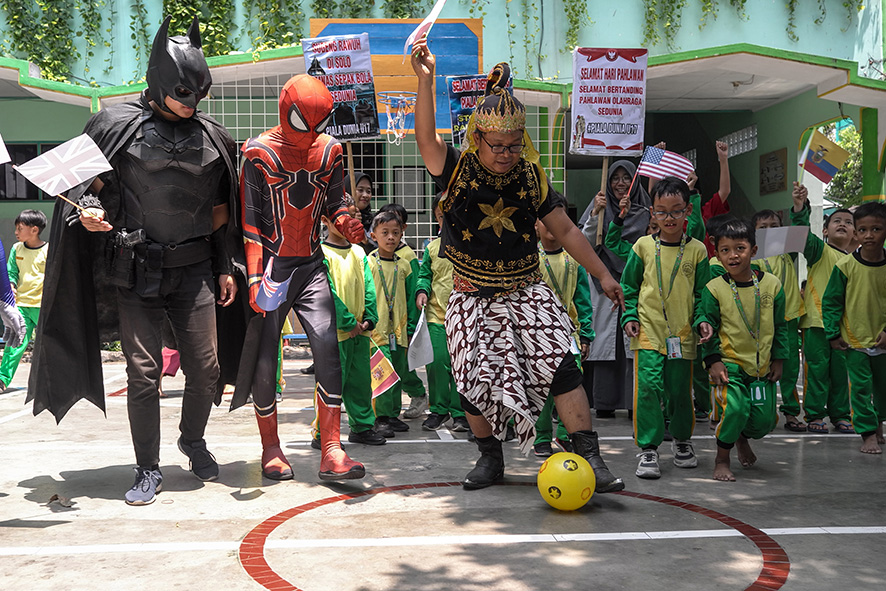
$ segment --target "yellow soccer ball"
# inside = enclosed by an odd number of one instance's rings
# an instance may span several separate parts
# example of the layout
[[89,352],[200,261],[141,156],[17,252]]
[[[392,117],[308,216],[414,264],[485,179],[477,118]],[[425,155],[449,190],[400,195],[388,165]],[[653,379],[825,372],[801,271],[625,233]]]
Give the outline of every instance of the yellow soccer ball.
[[571,511],[581,508],[589,501],[595,491],[595,476],[593,470],[587,460],[574,453],[559,452],[546,459],[540,468],[537,479],[537,486],[542,497],[550,506],[563,511]]

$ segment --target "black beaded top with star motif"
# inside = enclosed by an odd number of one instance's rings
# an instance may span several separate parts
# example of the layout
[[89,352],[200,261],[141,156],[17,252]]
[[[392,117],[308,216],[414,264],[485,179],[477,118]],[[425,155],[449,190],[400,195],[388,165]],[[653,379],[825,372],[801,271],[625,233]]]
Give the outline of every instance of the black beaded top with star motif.
[[500,174],[492,172],[483,165],[475,153],[461,154],[449,145],[443,173],[434,179],[441,191],[448,188],[448,194],[440,203],[444,219],[441,237],[440,255],[451,261],[454,268],[454,290],[481,297],[492,297],[514,291],[540,281],[535,221],[553,211],[553,200],[549,198],[547,180],[540,168],[522,158],[507,172]]

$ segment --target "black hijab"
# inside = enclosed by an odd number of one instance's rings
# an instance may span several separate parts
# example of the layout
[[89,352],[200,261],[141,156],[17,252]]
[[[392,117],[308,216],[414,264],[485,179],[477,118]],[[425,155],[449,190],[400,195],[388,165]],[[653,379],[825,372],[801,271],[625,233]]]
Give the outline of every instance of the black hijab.
[[[368,235],[371,229],[371,224],[374,214],[371,209],[371,200],[370,205],[365,208],[367,209],[360,210],[361,221],[368,238]],[[365,178],[369,180],[370,184],[373,184],[373,180],[368,174],[358,171],[354,171],[353,177],[355,187],[363,179]],[[356,203],[356,199],[350,183],[350,174],[344,174],[345,191],[350,194]]]

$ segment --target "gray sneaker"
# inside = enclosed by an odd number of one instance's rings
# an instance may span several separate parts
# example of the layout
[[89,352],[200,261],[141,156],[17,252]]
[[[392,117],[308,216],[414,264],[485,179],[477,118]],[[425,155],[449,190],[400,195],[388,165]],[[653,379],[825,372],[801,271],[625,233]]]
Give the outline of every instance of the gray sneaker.
[[680,468],[694,468],[698,466],[698,462],[692,442],[687,440],[683,441],[674,440],[672,443],[672,451],[674,455],[674,465]]
[[213,481],[217,479],[219,472],[219,467],[213,455],[207,450],[205,440],[197,441],[187,445],[180,436],[178,440],[178,448],[190,459],[189,468],[195,475],[199,479],[203,481]]
[[644,450],[637,455],[640,459],[636,473],[636,477],[647,479],[657,479],[661,477],[661,472],[659,464],[659,455],[657,451],[649,449],[650,450]]
[[153,503],[156,497],[156,493],[162,492],[162,475],[160,471],[142,467],[135,467],[136,475],[135,483],[125,494],[125,502],[130,505],[145,505]]
[[409,419],[415,419],[420,417],[428,408],[428,395],[422,395],[424,396],[410,398],[410,404],[403,414],[404,418]]

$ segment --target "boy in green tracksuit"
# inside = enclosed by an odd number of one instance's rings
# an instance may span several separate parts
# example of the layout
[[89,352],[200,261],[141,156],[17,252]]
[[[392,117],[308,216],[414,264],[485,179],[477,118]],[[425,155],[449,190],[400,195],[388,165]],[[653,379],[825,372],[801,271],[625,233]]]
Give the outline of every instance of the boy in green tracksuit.
[[[805,432],[808,428],[799,418],[802,412],[797,385],[800,372],[800,345],[799,318],[804,314],[804,305],[801,297],[798,277],[792,256],[788,254],[781,254],[754,261],[754,265],[759,269],[776,276],[782,284],[785,296],[785,306],[787,329],[788,356],[785,360],[780,384],[782,403],[778,410],[784,417],[784,429],[793,432]],[[754,214],[752,220],[755,230],[781,227],[782,223],[780,215],[772,210],[761,210]]]
[[[808,264],[808,275],[804,299],[805,313],[799,321],[803,336],[804,366],[804,405],[808,432],[828,433],[824,419],[829,416],[836,431],[843,433],[854,433],[850,419],[849,388],[844,351],[831,348],[825,333],[822,317],[822,301],[831,274],[838,260],[856,248],[853,214],[845,208],[834,212],[827,218],[823,233],[828,242],[823,241],[810,231],[803,254]],[[791,214],[792,225],[808,226],[810,211],[807,200],[807,189],[794,181],[793,197],[794,203]]]
[[[448,300],[453,290],[453,264],[447,259],[439,256],[441,241],[439,237],[427,244],[418,274],[416,302],[416,307],[420,310],[424,310],[433,348],[434,360],[426,366],[430,407],[429,415],[422,424],[422,430],[435,431],[441,428],[449,417],[452,416],[452,431],[465,432],[470,431],[452,373],[444,322]],[[438,206],[444,193],[438,193],[433,202],[433,211],[438,224],[442,224],[442,212]]]
[[658,221],[659,234],[640,238],[633,248],[622,275],[626,309],[622,316],[622,325],[635,353],[634,427],[635,441],[641,450],[636,475],[641,478],[657,478],[661,476],[658,449],[664,438],[663,404],[667,407],[675,466],[682,468],[694,468],[698,463],[691,440],[695,419],[692,395],[692,361],[696,354],[696,336],[692,328],[702,290],[709,277],[707,254],[704,244],[683,232],[684,220],[693,211],[689,201],[689,188],[685,182],[674,177],[665,177],[653,187],[652,217]]
[[[587,271],[571,258],[541,220],[536,220],[536,231],[540,240],[539,261],[543,280],[553,291],[571,319],[574,327],[573,339],[577,344],[574,350],[579,367],[588,354],[590,345],[595,336],[592,326],[592,306],[590,298],[590,290]],[[536,435],[533,445],[534,454],[539,457],[547,457],[553,454],[551,443],[553,439],[553,430],[552,417],[554,405],[554,397],[549,395],[536,423]],[[558,418],[556,443],[566,451],[573,451],[566,428]]]
[[826,336],[832,348],[845,351],[853,425],[864,441],[859,451],[870,454],[882,454],[880,444],[884,443],[882,422],[886,419],[886,252],[883,247],[886,239],[886,203],[864,203],[854,213],[855,232],[861,246],[854,252],[841,258],[832,272],[822,303],[822,313]]
[[[407,350],[410,338],[417,324],[418,313],[415,304],[415,296],[417,277],[410,264],[395,253],[400,246],[402,234],[400,218],[392,210],[377,213],[373,220],[371,237],[379,246],[368,257],[376,292],[379,320],[372,332],[372,339],[390,360],[398,375],[404,376],[408,373]],[[408,432],[409,426],[398,418],[401,408],[401,387],[400,382],[375,399],[376,429],[384,437],[393,437],[395,432]]]
[[739,463],[747,468],[757,461],[747,439],[761,439],[777,425],[775,383],[780,379],[784,360],[788,354],[785,314],[785,297],[780,281],[774,275],[751,268],[751,260],[757,251],[754,225],[744,220],[734,220],[721,225],[715,238],[718,259],[727,272],[710,280],[703,290],[701,312],[696,324],[702,337],[711,336],[704,346],[704,361],[715,388],[714,397],[720,419],[716,432],[717,450],[713,479],[721,481],[734,481],[735,477],[730,468],[731,447],[737,447]]
[[387,440],[374,429],[374,414],[372,410],[372,397],[370,363],[370,335],[378,320],[375,289],[371,270],[364,250],[360,245],[351,244],[324,215],[322,219],[330,234],[322,246],[324,258],[335,307],[338,342],[342,371],[342,398],[346,408],[350,432],[348,438],[350,442],[371,445],[382,445]]
[[[402,391],[410,398],[410,404],[404,413],[404,417],[410,419],[418,418],[428,406],[428,397],[423,383],[414,369],[400,375]],[[403,239],[407,227],[408,213],[403,205],[398,203],[388,203],[380,208],[379,212],[391,211],[396,213],[401,223],[401,242],[395,252],[399,258],[409,263],[413,274],[417,279],[419,275],[419,262],[414,251]]]
[[25,322],[26,330],[24,338],[18,347],[4,347],[0,369],[0,391],[5,390],[10,384],[15,374],[21,359],[32,337],[37,326],[42,298],[45,267],[49,244],[39,237],[47,222],[45,215],[38,210],[24,210],[15,218],[15,235],[18,241],[10,249],[7,264],[9,279],[16,293],[16,304]]

